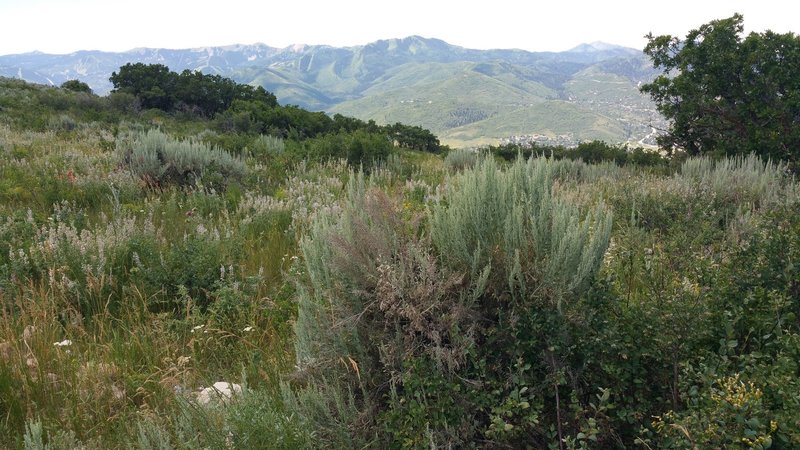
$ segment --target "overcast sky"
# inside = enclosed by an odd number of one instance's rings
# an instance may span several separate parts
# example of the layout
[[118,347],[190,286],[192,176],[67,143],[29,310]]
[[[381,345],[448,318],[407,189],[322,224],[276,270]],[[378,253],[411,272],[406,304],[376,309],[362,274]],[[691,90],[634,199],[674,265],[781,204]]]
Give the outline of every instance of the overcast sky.
[[601,41],[642,49],[647,41],[642,37],[649,32],[684,36],[689,30],[714,19],[729,17],[737,11],[743,14],[746,31],[800,32],[800,3],[795,0],[668,0],[664,1],[618,0],[573,1],[569,0],[458,0],[399,0],[388,2],[377,0],[286,0],[280,1],[206,0],[0,0],[0,55],[38,50],[49,53],[67,53],[79,50],[123,51],[139,47],[184,48],[261,42],[277,48],[295,44],[361,45],[380,39],[417,35],[442,39],[452,44],[472,48],[517,48],[534,51],[562,51],[585,42]]

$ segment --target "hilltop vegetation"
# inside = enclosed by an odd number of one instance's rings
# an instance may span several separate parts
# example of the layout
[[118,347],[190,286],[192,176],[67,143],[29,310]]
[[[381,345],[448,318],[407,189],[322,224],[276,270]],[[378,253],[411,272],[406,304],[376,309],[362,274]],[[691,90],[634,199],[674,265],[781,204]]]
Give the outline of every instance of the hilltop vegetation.
[[[215,87],[207,97],[187,98],[172,83],[184,76],[159,66],[122,67],[117,75],[133,70],[141,83],[120,86],[108,97],[97,97],[75,82],[58,89],[0,78],[0,447],[33,449],[378,448],[770,448],[800,448],[800,188],[787,162],[750,155],[688,155],[674,148],[671,156],[597,141],[575,147],[509,145],[453,150],[438,145],[426,130],[404,125],[387,126],[275,104],[271,95],[216,77],[185,73],[185,80]],[[243,386],[231,399],[206,401],[200,390],[222,380]],[[226,85],[245,92],[227,103],[214,101]],[[203,105],[224,105],[211,114]]]

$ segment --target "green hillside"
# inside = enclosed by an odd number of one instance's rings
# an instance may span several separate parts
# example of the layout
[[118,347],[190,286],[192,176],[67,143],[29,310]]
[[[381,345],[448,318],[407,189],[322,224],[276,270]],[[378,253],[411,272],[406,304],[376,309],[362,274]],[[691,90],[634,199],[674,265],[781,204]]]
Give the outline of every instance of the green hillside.
[[401,122],[423,126],[438,134],[443,143],[458,146],[467,146],[494,143],[509,136],[538,134],[553,138],[567,135],[571,141],[600,139],[612,142],[624,142],[632,139],[631,127],[625,121],[636,119],[638,110],[626,111],[620,108],[620,104],[646,105],[633,82],[623,77],[594,70],[583,72],[565,84],[563,91],[554,90],[532,79],[536,75],[533,70],[515,67],[505,63],[459,63],[444,64],[407,64],[389,73],[362,94],[361,98],[340,103],[330,111],[383,123]]
[[625,134],[624,128],[615,120],[564,101],[550,101],[520,108],[516,110],[497,115],[478,122],[448,130],[439,139],[446,143],[451,142],[467,145],[473,142],[481,142],[518,134],[518,130],[528,130],[527,134],[543,135],[554,140],[561,136],[565,139],[588,141],[597,139],[611,142],[620,140],[619,137]]
[[250,69],[242,73],[240,77],[250,80],[250,84],[265,87],[268,91],[272,92],[286,104],[298,104],[307,105],[308,109],[316,110],[321,109],[332,102],[331,98],[313,86],[293,79],[285,74],[281,71],[270,68],[264,69]]
[[[341,103],[330,111],[385,123],[399,122],[422,125],[443,136],[450,129],[487,119],[506,111],[544,102],[545,96],[555,94],[541,84],[521,79],[516,87],[476,70],[477,65],[473,63],[452,63],[448,64],[410,64],[402,67],[364,92],[362,98]],[[416,78],[418,74],[430,74],[422,77],[425,81],[408,86],[407,80]]]

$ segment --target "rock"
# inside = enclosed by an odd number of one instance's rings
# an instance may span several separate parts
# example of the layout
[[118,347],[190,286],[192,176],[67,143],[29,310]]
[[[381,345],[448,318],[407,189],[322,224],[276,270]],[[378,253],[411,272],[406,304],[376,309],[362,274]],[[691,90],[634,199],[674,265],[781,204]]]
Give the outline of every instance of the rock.
[[215,383],[212,387],[203,388],[200,392],[197,393],[197,403],[203,405],[207,405],[213,402],[218,401],[224,403],[231,399],[235,395],[239,395],[242,393],[242,389],[239,384],[220,381]]

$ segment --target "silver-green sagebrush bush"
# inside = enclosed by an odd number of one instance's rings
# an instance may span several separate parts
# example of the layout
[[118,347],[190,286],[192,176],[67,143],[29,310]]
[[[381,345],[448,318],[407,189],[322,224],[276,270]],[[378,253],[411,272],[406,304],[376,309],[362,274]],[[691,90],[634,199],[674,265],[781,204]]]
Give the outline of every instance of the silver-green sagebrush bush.
[[[298,308],[295,349],[301,378],[313,386],[359,393],[361,412],[356,423],[345,424],[354,435],[375,436],[376,418],[381,412],[390,423],[388,435],[376,439],[418,445],[458,445],[480,437],[489,425],[485,412],[508,403],[504,389],[486,397],[472,391],[475,386],[459,384],[468,376],[479,376],[487,380],[506,378],[508,354],[537,356],[540,339],[520,341],[516,349],[502,348],[495,354],[490,340],[515,341],[505,321],[518,322],[510,316],[529,316],[539,308],[558,316],[561,302],[583,290],[597,270],[608,244],[612,221],[611,212],[601,202],[587,212],[553,194],[553,163],[546,159],[520,160],[504,171],[489,159],[448,180],[443,196],[426,211],[417,214],[369,184],[359,175],[351,177],[348,195],[340,212],[318,215],[300,246],[305,266],[296,271]],[[531,410],[525,425],[535,425],[538,412]],[[480,402],[488,402],[483,413],[476,413]],[[433,417],[411,424],[418,416]],[[467,373],[478,369],[481,375]]]
[[117,140],[116,152],[123,165],[149,185],[161,187],[168,184],[187,186],[197,185],[201,183],[218,187],[224,187],[232,181],[241,179],[246,171],[246,164],[240,159],[233,156],[227,152],[198,141],[176,139],[156,129],[152,129],[146,132],[133,132]]
[[[346,357],[358,349],[351,349],[352,340],[357,340],[355,336],[347,336],[353,328],[338,322],[357,317],[364,306],[357,295],[347,299],[338,298],[346,293],[344,284],[353,280],[342,279],[344,274],[333,264],[337,257],[337,248],[335,243],[354,238],[359,231],[355,229],[366,220],[363,207],[367,188],[363,173],[351,178],[348,184],[348,203],[340,216],[333,213],[318,215],[311,225],[308,235],[300,240],[300,248],[304,257],[304,280],[297,285],[299,303],[297,323],[295,329],[297,335],[295,348],[298,364],[302,367],[321,363],[322,359],[333,359],[329,362],[335,363],[338,358]],[[384,248],[385,253],[394,242],[391,236],[384,236],[382,242],[375,242]]]
[[473,167],[479,158],[478,150],[469,148],[464,148],[462,149],[454,149],[447,154],[444,160],[445,165],[450,169],[454,171],[457,171]]
[[[491,159],[485,159],[473,170],[451,180],[443,201],[433,207],[430,218],[432,239],[443,260],[456,270],[468,270],[472,279],[481,279],[480,274],[493,270],[502,272],[507,281],[508,292],[515,296],[525,297],[542,288],[550,290],[559,299],[561,295],[581,288],[597,269],[609,242],[612,220],[611,212],[601,203],[587,213],[552,194],[555,164],[551,160],[539,158],[526,161],[519,160],[506,170],[502,172]],[[476,284],[477,294],[483,287]]]
[[798,198],[798,192],[785,162],[776,162],[764,160],[756,154],[743,155],[716,160],[706,156],[691,158],[684,162],[676,179],[697,183],[692,190],[702,190],[715,200],[720,199],[733,204],[748,205],[757,208],[782,204],[789,204]]
[[269,157],[282,154],[285,150],[285,143],[282,138],[274,136],[262,134],[255,138],[249,149],[251,154],[255,157]]

